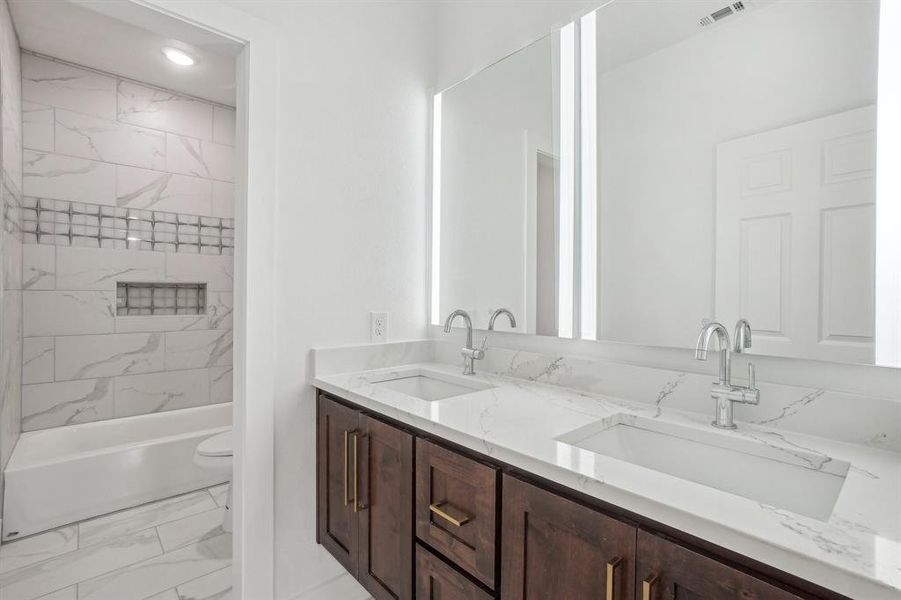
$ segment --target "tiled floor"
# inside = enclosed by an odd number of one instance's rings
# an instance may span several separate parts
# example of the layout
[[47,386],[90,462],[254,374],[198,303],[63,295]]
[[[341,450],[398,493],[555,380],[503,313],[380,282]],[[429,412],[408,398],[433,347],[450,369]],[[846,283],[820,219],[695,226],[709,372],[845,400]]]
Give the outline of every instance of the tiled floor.
[[231,600],[231,536],[221,529],[227,485],[221,485],[87,520],[0,546],[0,599],[5,600]]

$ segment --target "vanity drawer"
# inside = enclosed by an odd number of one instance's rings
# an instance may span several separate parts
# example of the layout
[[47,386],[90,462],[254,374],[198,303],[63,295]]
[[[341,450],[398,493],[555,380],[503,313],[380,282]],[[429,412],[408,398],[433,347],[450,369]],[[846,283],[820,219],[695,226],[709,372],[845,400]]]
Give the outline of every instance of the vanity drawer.
[[485,592],[463,575],[417,543],[416,550],[416,599],[421,600],[489,600],[493,597]]
[[416,441],[416,536],[493,590],[495,585],[496,547],[497,470],[418,437]]

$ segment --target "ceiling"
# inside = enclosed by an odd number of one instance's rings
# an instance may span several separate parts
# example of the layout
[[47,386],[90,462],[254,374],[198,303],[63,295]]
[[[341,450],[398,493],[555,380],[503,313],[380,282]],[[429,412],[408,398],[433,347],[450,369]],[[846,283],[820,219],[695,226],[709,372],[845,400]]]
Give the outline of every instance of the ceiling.
[[[231,106],[235,105],[235,58],[242,48],[242,44],[126,0],[9,0],[13,21],[23,49]],[[166,46],[176,47],[190,54],[196,61],[192,67],[181,67],[167,60],[160,50]]]

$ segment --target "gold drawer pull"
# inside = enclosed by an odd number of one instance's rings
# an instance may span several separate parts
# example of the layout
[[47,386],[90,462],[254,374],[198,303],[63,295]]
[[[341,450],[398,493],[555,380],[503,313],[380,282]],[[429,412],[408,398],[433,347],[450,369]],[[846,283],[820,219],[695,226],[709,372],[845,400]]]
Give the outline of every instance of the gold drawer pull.
[[460,527],[470,521],[470,517],[464,514],[461,518],[456,518],[441,508],[447,504],[443,502],[441,503],[434,503],[429,505],[430,511],[450,523],[456,527]]
[[614,600],[615,588],[615,577],[617,568],[622,562],[622,557],[616,556],[609,560],[606,566],[606,600]]
[[344,440],[343,451],[343,456],[344,474],[343,478],[344,488],[344,506],[350,505],[351,499],[348,495],[348,479],[349,469],[348,446],[349,436],[351,435],[351,431],[345,430],[343,433]]
[[657,582],[659,578],[657,573],[652,572],[642,581],[642,600],[651,600],[652,597],[653,587]]
[[354,497],[353,502],[353,510],[356,514],[363,508],[359,500],[359,491],[358,487],[359,477],[359,470],[358,466],[359,460],[359,447],[358,442],[359,436],[355,430],[352,434],[353,438],[353,493]]

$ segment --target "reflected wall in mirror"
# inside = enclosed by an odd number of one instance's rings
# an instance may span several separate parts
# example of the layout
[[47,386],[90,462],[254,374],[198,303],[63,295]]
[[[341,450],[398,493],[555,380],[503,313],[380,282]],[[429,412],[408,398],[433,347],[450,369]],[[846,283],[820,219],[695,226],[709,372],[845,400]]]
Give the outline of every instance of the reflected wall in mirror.
[[[506,305],[525,326],[516,331],[658,346],[692,348],[703,322],[717,319],[730,329],[740,317],[752,323],[752,353],[843,362],[901,366],[901,311],[896,284],[877,286],[877,280],[901,282],[900,249],[877,235],[876,210],[899,200],[876,190],[880,4],[878,0],[803,2],[791,0],[614,0],[563,29],[575,32],[569,46],[558,31],[441,94],[441,135],[436,138],[436,207],[432,232],[440,239],[440,260],[433,264],[433,323],[458,307],[472,312],[475,327],[485,328],[491,310]],[[879,126],[880,148],[901,144],[898,131],[889,135]],[[873,351],[879,345],[894,347],[895,358]],[[883,74],[900,61],[883,56]],[[890,317],[876,323],[877,305]]]
[[[433,322],[437,324],[456,308],[467,310],[476,328],[486,328],[493,310],[505,307],[514,313],[520,332],[556,335],[557,154],[555,136],[555,52],[550,35],[441,93],[436,108],[440,131],[435,140],[440,176],[436,189],[440,246],[439,273],[435,274],[438,306],[433,306]],[[497,320],[497,329],[510,329],[507,319]]]
[[649,345],[682,347],[692,345],[705,318],[731,326],[741,317],[749,320],[754,330],[752,353],[849,362],[873,363],[874,311],[876,109],[879,2],[863,0],[836,2],[754,1],[741,3],[740,11],[720,0],[683,2],[616,2],[597,11],[598,43],[598,338]]

